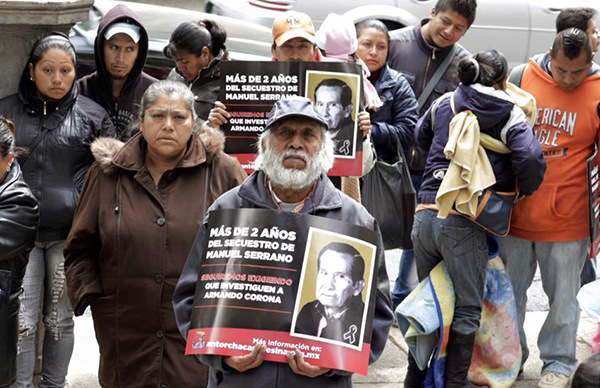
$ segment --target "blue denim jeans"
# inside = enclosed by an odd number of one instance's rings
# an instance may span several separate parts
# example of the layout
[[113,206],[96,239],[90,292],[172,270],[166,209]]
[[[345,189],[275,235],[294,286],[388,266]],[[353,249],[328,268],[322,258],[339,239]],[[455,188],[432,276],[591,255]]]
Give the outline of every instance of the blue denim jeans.
[[468,335],[474,333],[478,330],[480,322],[488,256],[488,244],[484,230],[467,219],[457,215],[450,215],[445,219],[437,218],[437,212],[432,210],[423,210],[416,213],[411,236],[416,256],[417,271],[419,280],[425,279],[433,268],[443,259],[446,264],[449,275],[453,283],[456,297],[452,330],[464,335]]
[[68,296],[64,267],[63,251],[65,244],[65,240],[49,242],[36,242],[35,246],[30,255],[23,283],[23,292],[21,300],[20,327],[17,361],[17,382],[14,388],[33,388],[33,377],[36,355],[36,335],[43,289],[44,294],[42,311],[43,315],[42,319],[45,329],[43,348],[42,373],[38,388],[64,387],[69,364],[74,346],[74,330],[73,311]]
[[501,238],[501,255],[503,259],[514,290],[519,318],[519,332],[522,349],[522,364],[529,356],[526,336],[523,329],[526,309],[527,291],[534,277],[537,265],[539,265],[544,291],[548,297],[550,309],[539,335],[537,344],[540,351],[540,357],[543,362],[542,372],[555,372],[570,376],[577,365],[576,352],[576,338],[579,321],[579,306],[576,297],[580,287],[580,275],[587,256],[588,239],[568,242],[547,242],[531,241],[510,237]]
[[[418,284],[418,280],[415,261],[415,255],[413,250],[404,250],[403,249],[399,266],[399,271],[391,295],[394,308],[402,302]],[[412,173],[411,178],[415,191],[419,192],[422,181],[422,173]]]

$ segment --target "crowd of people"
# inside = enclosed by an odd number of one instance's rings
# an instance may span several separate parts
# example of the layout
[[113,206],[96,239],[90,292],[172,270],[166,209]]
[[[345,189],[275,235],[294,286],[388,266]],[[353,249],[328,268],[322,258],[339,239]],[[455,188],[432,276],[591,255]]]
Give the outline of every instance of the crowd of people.
[[[349,134],[355,125],[362,140],[363,174],[368,174],[374,159],[393,164],[402,150],[419,200],[415,214],[397,214],[412,221],[412,249],[403,249],[398,278],[390,290],[381,237],[378,245],[373,320],[370,330],[369,364],[382,355],[396,308],[441,260],[445,262],[455,293],[454,315],[449,330],[444,387],[473,387],[468,374],[481,318],[490,233],[466,210],[485,189],[516,194],[509,235],[499,238],[501,256],[515,293],[522,355],[521,372],[529,354],[524,325],[528,289],[538,266],[551,307],[537,339],[542,365],[539,388],[600,387],[598,354],[578,366],[575,341],[580,317],[577,293],[583,283],[596,279],[593,260],[588,260],[590,245],[586,160],[595,152],[600,136],[600,68],[593,60],[599,44],[593,8],[566,8],[557,16],[557,33],[550,49],[511,71],[503,54],[492,49],[472,54],[458,43],[476,19],[477,0],[438,0],[425,21],[390,33],[380,20],[365,20],[355,25],[339,15],[331,15],[316,32],[309,15],[290,11],[273,20],[273,61],[353,62],[362,70],[365,110],[355,113],[349,86],[341,80],[324,80],[315,87],[315,102],[306,97],[286,97],[275,103],[257,143],[255,170],[249,177],[235,158],[223,152],[227,139],[220,129],[232,116],[219,100],[223,61],[229,61],[226,31],[215,21],[184,22],[174,30],[163,54],[176,64],[166,80],[156,80],[143,72],[148,50],[148,34],[137,15],[124,5],[117,5],[102,18],[95,42],[96,72],[76,81],[77,57],[67,34],[47,32],[34,43],[22,73],[18,92],[0,101],[0,387],[33,388],[39,318],[45,327],[39,388],[64,387],[74,344],[74,318],[90,307],[100,352],[99,382],[102,387],[302,387],[312,383],[319,387],[352,387],[352,373],[313,365],[300,351],[287,352],[286,363],[266,361],[267,346],[258,343],[249,354],[184,356],[211,211],[229,209],[267,209],[333,219],[379,232],[378,223],[360,203],[360,177],[327,177],[337,155],[347,155]],[[363,308],[365,261],[354,247],[333,243],[319,253],[316,299],[303,307],[297,328],[320,337],[339,339],[339,327],[362,325],[354,310]],[[409,351],[404,388],[422,388],[428,376]],[[529,112],[506,90],[515,86],[536,101],[536,111]],[[342,279],[330,274],[339,263]]]

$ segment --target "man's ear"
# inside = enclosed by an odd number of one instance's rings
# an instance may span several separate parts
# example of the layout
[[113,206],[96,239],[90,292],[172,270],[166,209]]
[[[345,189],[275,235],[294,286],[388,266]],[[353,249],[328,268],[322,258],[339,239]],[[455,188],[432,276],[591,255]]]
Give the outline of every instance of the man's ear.
[[353,104],[351,103],[344,107],[344,118],[346,118],[350,116],[352,114],[353,110]]
[[266,150],[266,146],[265,139],[261,139],[261,147],[263,154]]
[[432,18],[435,16],[436,12],[436,8],[434,7],[433,7],[430,12],[429,17]]
[[354,284],[354,288],[353,295],[356,296],[360,295],[365,285],[365,281],[361,279]]

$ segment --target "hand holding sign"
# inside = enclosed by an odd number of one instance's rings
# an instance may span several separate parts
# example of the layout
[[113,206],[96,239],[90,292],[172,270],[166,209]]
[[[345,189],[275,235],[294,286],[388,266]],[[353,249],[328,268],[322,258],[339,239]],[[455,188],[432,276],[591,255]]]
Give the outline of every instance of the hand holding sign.
[[305,361],[304,360],[303,353],[299,350],[287,353],[287,358],[288,364],[294,373],[312,378],[314,378],[329,372],[332,369],[314,366]]
[[244,372],[251,369],[255,368],[259,366],[263,363],[266,352],[266,345],[262,344],[257,344],[254,348],[251,353],[244,356],[231,356],[223,358],[223,362],[230,367],[240,372]]
[[231,116],[226,110],[226,106],[222,103],[220,101],[216,101],[214,107],[210,112],[208,117],[208,121],[211,127],[218,129],[221,125],[225,125],[228,121]]
[[358,115],[358,122],[359,128],[362,132],[363,139],[364,138],[369,134],[371,128],[370,114],[369,113],[365,111],[361,111]]

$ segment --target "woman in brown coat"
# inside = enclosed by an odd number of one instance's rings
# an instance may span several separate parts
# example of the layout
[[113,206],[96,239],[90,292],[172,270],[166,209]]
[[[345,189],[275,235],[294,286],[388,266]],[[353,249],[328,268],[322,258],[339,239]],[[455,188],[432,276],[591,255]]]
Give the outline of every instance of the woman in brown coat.
[[224,137],[219,131],[206,131],[197,136],[198,121],[194,109],[194,96],[184,84],[167,81],[161,81],[150,86],[145,93],[140,108],[140,131],[125,144],[106,138],[95,141],[92,148],[96,161],[87,175],[74,221],[65,250],[67,279],[70,298],[76,315],[82,315],[87,306],[91,306],[96,335],[100,350],[99,380],[102,387],[159,387],[163,388],[205,387],[207,379],[207,371],[194,356],[184,356],[185,343],[178,330],[172,308],[172,294],[195,236],[207,209],[218,196],[241,183],[246,176],[237,160],[223,153]]

